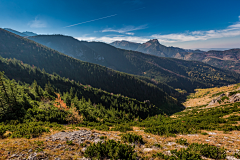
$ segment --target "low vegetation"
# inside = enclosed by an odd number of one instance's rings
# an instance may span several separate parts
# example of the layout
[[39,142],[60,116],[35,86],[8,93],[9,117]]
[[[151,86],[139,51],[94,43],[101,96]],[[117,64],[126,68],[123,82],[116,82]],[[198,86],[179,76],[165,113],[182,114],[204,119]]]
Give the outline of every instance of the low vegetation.
[[133,143],[138,144],[143,144],[144,143],[143,140],[142,136],[140,135],[128,133],[126,134],[122,134],[121,139],[123,142]]
[[88,146],[84,154],[85,157],[89,157],[95,159],[127,159],[132,160],[136,159],[136,154],[134,151],[134,147],[131,146],[126,144],[123,144],[118,141],[117,142],[113,140],[108,140],[104,142],[99,142],[96,144],[90,144],[89,148]]

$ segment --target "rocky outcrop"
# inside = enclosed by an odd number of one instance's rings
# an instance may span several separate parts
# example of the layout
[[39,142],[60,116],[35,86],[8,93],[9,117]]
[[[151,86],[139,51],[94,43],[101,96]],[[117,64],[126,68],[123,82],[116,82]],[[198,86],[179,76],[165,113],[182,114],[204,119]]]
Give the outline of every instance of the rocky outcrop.
[[240,101],[240,93],[236,93],[238,94],[233,95],[229,100],[230,103],[234,103],[235,102]]
[[220,95],[218,95],[220,96],[215,99],[211,99],[213,100],[208,104],[208,106],[215,105],[217,103],[221,102],[221,98],[224,96],[226,96],[224,93]]
[[80,131],[68,132],[60,132],[53,135],[50,135],[52,136],[45,138],[48,140],[54,141],[58,140],[65,141],[71,141],[78,144],[84,143],[86,141],[97,143],[97,142],[104,141],[100,139],[100,136],[103,136],[103,134],[95,133],[91,132],[93,131],[83,130],[78,130]]

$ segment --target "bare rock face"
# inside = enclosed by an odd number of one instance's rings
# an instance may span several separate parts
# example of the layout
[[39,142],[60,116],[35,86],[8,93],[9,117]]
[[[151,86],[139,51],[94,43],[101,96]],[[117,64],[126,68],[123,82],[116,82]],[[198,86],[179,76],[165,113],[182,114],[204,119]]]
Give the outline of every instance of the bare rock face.
[[239,93],[235,94],[235,95],[231,97],[229,101],[231,102],[229,103],[233,103],[239,101],[240,101],[240,93]]
[[96,142],[104,141],[100,139],[100,136],[102,136],[102,134],[96,133],[92,133],[91,131],[85,130],[78,130],[80,131],[66,132],[60,132],[50,136],[51,137],[47,137],[47,140],[55,141],[57,140],[66,141],[70,141],[80,144],[84,142],[86,140],[90,141],[91,142],[98,143]]
[[212,99],[212,101],[207,105],[209,106],[213,105],[221,101],[221,98],[219,97],[216,99]]
[[227,96],[223,93],[221,94],[220,94],[218,98],[220,98],[224,96]]
[[221,98],[227,95],[223,93],[219,95],[220,96],[215,99],[211,99],[213,100],[208,104],[208,106],[215,105],[217,103],[221,102]]

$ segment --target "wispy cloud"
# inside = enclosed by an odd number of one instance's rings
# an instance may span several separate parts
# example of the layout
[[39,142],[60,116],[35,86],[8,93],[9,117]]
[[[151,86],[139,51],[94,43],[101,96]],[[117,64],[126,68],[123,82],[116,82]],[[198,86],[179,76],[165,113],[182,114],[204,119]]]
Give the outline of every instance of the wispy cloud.
[[128,32],[124,34],[130,35],[134,35],[135,34],[131,32]]
[[163,35],[159,34],[155,34],[150,37],[155,38],[156,38],[161,42],[171,43],[180,42],[193,41],[202,40],[206,40],[216,38],[221,38],[239,36],[240,34],[240,18],[239,21],[232,25],[231,25],[224,29],[220,30],[215,30],[201,31],[197,31],[181,33],[169,34]]
[[143,43],[149,40],[148,38],[133,36],[118,36],[110,37],[106,36],[100,37],[86,37],[82,36],[84,37],[74,37],[79,40],[90,41],[97,41],[109,43],[116,41],[120,41],[123,40],[134,42]]
[[43,28],[47,27],[47,23],[45,21],[41,20],[37,17],[35,17],[35,20],[29,22],[28,25],[32,28]]
[[104,32],[114,32],[121,33],[129,35],[133,35],[135,34],[131,32],[133,31],[145,29],[147,28],[147,24],[139,26],[136,27],[134,26],[127,26],[119,29],[107,28],[101,31]]
[[71,27],[82,24],[92,22],[99,20],[108,18],[113,17],[118,15],[119,14],[114,14],[112,15],[111,15],[99,18],[87,21],[78,23],[76,24],[70,25],[63,28],[66,28]]
[[239,21],[231,25],[230,25],[224,29],[218,30],[197,31],[193,31],[191,32],[187,31],[183,33],[178,33],[168,34],[162,35],[164,34],[156,34],[148,36],[140,37],[142,36],[132,36],[135,34],[130,31],[132,31],[146,28],[147,26],[145,25],[136,27],[132,26],[122,27],[124,28],[116,29],[108,28],[101,31],[99,32],[110,32],[123,33],[126,35],[107,35],[100,37],[94,37],[96,36],[88,37],[84,36],[76,38],[80,40],[93,41],[99,41],[103,42],[110,43],[114,41],[119,41],[123,40],[141,43],[144,43],[150,39],[158,39],[161,43],[165,44],[183,42],[188,42],[193,41],[204,40],[231,37],[240,36],[240,18]]

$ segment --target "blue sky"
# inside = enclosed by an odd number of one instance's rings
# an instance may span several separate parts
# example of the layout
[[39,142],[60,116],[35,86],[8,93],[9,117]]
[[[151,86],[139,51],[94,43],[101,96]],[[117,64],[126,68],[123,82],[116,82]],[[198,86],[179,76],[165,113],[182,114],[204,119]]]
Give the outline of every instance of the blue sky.
[[101,41],[109,43],[118,40],[125,40],[142,43],[152,39],[158,39],[160,43],[169,46],[173,46],[185,48],[240,48],[240,0],[203,0],[199,1],[189,0],[103,0],[41,0],[0,0],[0,28],[11,28],[20,31],[30,31],[41,34],[62,34],[72,36],[80,40],[97,41]]

